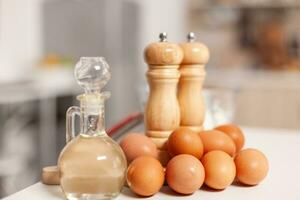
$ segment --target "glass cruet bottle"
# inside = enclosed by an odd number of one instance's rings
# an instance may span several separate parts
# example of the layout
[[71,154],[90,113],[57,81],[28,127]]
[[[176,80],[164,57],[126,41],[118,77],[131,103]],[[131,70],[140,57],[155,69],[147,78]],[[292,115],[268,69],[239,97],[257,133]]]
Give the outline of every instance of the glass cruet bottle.
[[[80,199],[90,200],[107,199],[115,198],[121,191],[124,183],[127,164],[125,156],[122,150],[117,143],[106,134],[104,126],[104,101],[110,96],[110,92],[101,92],[101,90],[106,84],[110,78],[110,74],[109,67],[104,58],[100,57],[82,57],[75,67],[75,77],[79,85],[85,89],[85,93],[78,96],[77,98],[80,102],[80,107],[73,106],[68,109],[66,116],[66,137],[67,143],[60,155],[58,161],[58,165],[60,173],[60,181],[61,187],[67,199],[75,200]],[[75,116],[80,116],[80,133],[75,137]]]

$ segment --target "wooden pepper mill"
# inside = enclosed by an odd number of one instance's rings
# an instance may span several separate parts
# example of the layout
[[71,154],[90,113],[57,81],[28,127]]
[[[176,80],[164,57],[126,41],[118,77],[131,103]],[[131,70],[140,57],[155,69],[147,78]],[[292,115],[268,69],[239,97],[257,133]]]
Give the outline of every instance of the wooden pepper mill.
[[195,131],[201,131],[203,128],[204,117],[205,111],[204,101],[202,93],[202,88],[206,73],[205,70],[205,65],[209,59],[209,51],[207,47],[203,44],[194,41],[195,37],[194,33],[190,32],[187,37],[187,42],[180,45],[182,49],[184,56],[179,70],[181,75],[178,87],[178,99],[180,106],[180,116],[181,114],[180,126],[186,127],[190,128]]
[[178,68],[183,58],[183,54],[179,45],[167,42],[167,34],[162,32],[159,36],[160,38],[160,42],[152,43],[147,46],[144,52],[144,59],[148,65],[149,69],[146,75],[149,83],[150,91],[145,111],[145,119],[146,135],[150,137],[155,143],[159,149],[165,149],[165,143],[172,131],[179,127],[180,123],[180,111],[177,96],[177,87],[180,75]]

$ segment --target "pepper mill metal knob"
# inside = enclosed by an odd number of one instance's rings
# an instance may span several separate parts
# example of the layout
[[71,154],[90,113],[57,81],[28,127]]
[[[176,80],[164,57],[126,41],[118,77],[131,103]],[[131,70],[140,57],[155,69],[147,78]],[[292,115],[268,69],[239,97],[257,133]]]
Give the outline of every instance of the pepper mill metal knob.
[[187,36],[187,41],[190,42],[194,42],[196,38],[194,33],[192,32],[190,32]]
[[183,58],[183,54],[179,45],[167,41],[167,34],[162,32],[159,36],[160,42],[151,43],[145,48],[144,55],[145,61],[148,65],[148,70],[146,75],[149,83],[150,91],[145,111],[145,121],[146,135],[150,137],[156,144],[158,148],[163,149],[165,148],[165,143],[172,131],[179,127],[180,123],[180,114],[179,105],[177,97],[177,87],[180,75],[178,68]]
[[179,69],[181,75],[180,80],[178,86],[178,99],[180,107],[180,116],[181,114],[180,126],[188,127],[195,131],[201,131],[203,128],[205,109],[204,101],[202,93],[202,87],[204,79],[206,74],[205,69],[205,65],[209,59],[209,50],[205,45],[201,43],[195,42],[195,34],[191,32],[187,36],[187,42],[180,44],[184,55],[182,62]]

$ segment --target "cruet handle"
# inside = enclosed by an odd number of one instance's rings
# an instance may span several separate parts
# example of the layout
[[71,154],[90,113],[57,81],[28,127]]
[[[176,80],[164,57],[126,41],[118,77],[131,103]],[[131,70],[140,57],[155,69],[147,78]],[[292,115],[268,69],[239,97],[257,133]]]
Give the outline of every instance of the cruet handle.
[[81,114],[80,109],[81,108],[77,106],[73,106],[69,108],[66,113],[66,141],[67,143],[71,141],[75,136],[75,119],[76,115],[80,116]]

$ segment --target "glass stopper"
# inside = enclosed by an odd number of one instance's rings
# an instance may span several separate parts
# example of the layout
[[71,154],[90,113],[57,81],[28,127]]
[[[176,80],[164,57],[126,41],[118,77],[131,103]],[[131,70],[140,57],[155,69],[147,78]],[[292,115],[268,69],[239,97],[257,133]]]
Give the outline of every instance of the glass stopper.
[[84,89],[86,93],[100,93],[102,88],[105,86],[111,77],[110,69],[104,57],[81,57],[77,64],[76,63],[74,74],[75,72],[75,78],[78,84]]

